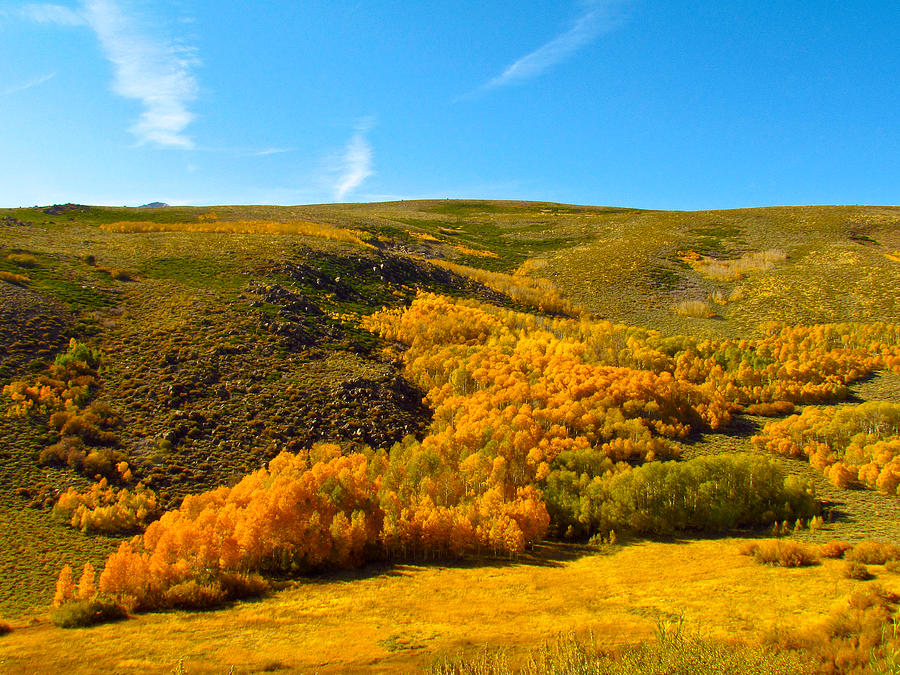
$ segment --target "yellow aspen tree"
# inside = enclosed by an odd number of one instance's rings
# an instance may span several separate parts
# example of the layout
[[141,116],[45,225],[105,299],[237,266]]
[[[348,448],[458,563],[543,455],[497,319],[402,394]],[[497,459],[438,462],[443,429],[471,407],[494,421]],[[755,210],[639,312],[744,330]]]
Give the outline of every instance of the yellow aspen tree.
[[80,600],[86,600],[92,597],[96,594],[95,575],[95,571],[90,562],[86,562],[83,568],[83,572],[77,586],[77,598]]
[[70,565],[65,565],[62,569],[57,580],[56,587],[56,591],[53,600],[53,606],[58,607],[73,599],[75,595],[75,591],[72,576],[72,571]]

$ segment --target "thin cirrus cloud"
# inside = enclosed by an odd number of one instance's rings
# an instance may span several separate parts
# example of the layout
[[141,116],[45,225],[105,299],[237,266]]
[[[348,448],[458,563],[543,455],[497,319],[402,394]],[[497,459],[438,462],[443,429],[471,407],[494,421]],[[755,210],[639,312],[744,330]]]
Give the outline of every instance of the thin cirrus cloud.
[[21,84],[13,86],[3,90],[0,90],[0,96],[5,96],[27,90],[40,85],[48,81],[54,77],[57,73],[51,73]]
[[359,123],[354,134],[346,145],[340,161],[340,176],[334,187],[335,200],[341,202],[367,178],[374,173],[372,166],[373,160],[373,154],[371,145],[365,135],[372,127],[374,122],[370,119],[366,119]]
[[275,148],[273,147],[254,151],[250,151],[244,154],[244,156],[251,157],[259,157],[287,153],[295,150],[292,148]]
[[567,59],[602,35],[620,27],[624,21],[622,9],[624,3],[620,0],[588,0],[582,4],[584,9],[569,29],[557,36],[540,47],[516,60],[495,77],[483,85],[480,89],[485,90],[521,83],[536,77]]
[[143,109],[137,121],[129,130],[141,144],[149,143],[169,147],[192,148],[195,144],[184,132],[195,116],[189,109],[189,104],[196,98],[197,84],[191,69],[198,64],[193,50],[149,33],[136,19],[128,15],[115,0],[85,0],[80,9],[74,10],[60,5],[36,4],[24,6],[22,14],[33,21],[54,23],[66,26],[87,26],[94,32],[107,59],[114,67],[113,92],[123,97],[139,101]]

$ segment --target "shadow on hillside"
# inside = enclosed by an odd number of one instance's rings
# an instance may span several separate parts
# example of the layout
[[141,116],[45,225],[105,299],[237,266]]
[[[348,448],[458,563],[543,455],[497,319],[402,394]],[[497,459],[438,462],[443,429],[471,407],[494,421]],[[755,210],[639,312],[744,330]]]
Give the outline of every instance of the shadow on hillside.
[[862,395],[859,390],[881,379],[884,374],[880,371],[872,371],[863,377],[857,380],[850,385],[850,393],[848,397],[842,401],[836,403],[842,403],[858,405],[871,399],[871,396]]
[[749,437],[758,433],[762,428],[765,418],[754,417],[741,414],[734,417],[729,425],[723,429],[716,431],[725,436],[743,438]]
[[770,419],[775,419],[755,416],[749,416],[745,414],[736,414],[728,425],[715,430],[694,431],[685,439],[680,442],[689,447],[708,442],[712,438],[722,438],[747,439],[760,432],[765,423]]
[[522,554],[511,558],[487,556],[467,556],[460,558],[429,559],[411,556],[405,559],[392,562],[374,562],[357,569],[334,571],[326,571],[305,576],[286,577],[281,580],[285,585],[295,582],[306,584],[324,584],[345,583],[382,577],[403,577],[428,568],[459,569],[470,569],[479,568],[500,569],[513,566],[561,567],[566,563],[585,556],[598,555],[598,549],[583,544],[554,541],[544,541]]

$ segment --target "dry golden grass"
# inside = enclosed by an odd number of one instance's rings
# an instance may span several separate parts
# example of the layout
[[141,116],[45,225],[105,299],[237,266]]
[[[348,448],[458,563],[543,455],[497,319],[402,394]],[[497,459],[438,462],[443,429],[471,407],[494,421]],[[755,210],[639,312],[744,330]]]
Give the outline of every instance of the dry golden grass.
[[489,258],[500,258],[497,254],[491,251],[482,249],[476,249],[462,244],[458,244],[453,247],[459,253],[470,256]]
[[426,232],[409,232],[410,235],[417,239],[425,241],[430,241],[437,242],[442,241],[438,238]]
[[517,276],[528,276],[547,266],[548,260],[542,256],[537,258],[530,258],[526,260],[515,270],[514,274]]
[[16,285],[23,285],[28,283],[32,280],[27,276],[9,272],[0,270],[0,280]]
[[721,290],[716,290],[709,295],[709,300],[717,305],[724,306],[732,302],[737,302],[745,298],[745,292],[743,287],[739,286],[733,289],[727,294]]
[[431,259],[432,264],[469,278],[504,294],[520,304],[537,309],[543,312],[578,316],[582,311],[564,298],[555,284],[548,279],[506,274],[499,272],[495,272],[453,263],[445,260]]
[[673,311],[677,314],[682,316],[698,318],[714,318],[717,314],[716,310],[707,302],[700,300],[686,300],[679,303],[673,307]]
[[770,249],[763,251],[749,252],[736,259],[719,259],[708,256],[703,256],[691,251],[680,257],[698,272],[708,278],[720,281],[731,281],[744,278],[750,272],[770,270],[777,263],[787,259],[786,253],[780,249]]
[[6,256],[7,260],[21,267],[32,268],[37,264],[37,258],[33,255],[25,253],[14,253]]
[[849,542],[833,540],[821,545],[820,549],[820,553],[823,557],[836,559],[843,558],[845,554],[848,550],[852,550],[853,544]]
[[[532,559],[506,564],[444,567],[405,565],[325,577],[299,583],[260,602],[242,603],[228,609],[210,613],[177,612],[146,615],[121,623],[72,632],[47,625],[13,625],[16,630],[0,642],[0,668],[9,673],[69,672],[169,673],[182,656],[187,673],[222,673],[234,664],[236,673],[256,672],[276,664],[301,672],[405,672],[421,669],[439,655],[476,652],[483,646],[503,646],[515,656],[561,633],[593,634],[599,644],[612,647],[652,638],[657,621],[683,616],[687,626],[699,627],[711,638],[754,640],[772,627],[810,625],[820,622],[858,587],[858,582],[842,577],[843,560],[824,560],[820,566],[792,569],[762,566],[740,554],[740,539],[666,543],[639,543],[617,549],[610,555],[591,554],[587,549],[558,546],[541,548]],[[884,575],[882,581],[889,590],[900,591],[900,575]]]
[[820,555],[817,549],[806,544],[788,540],[784,541],[778,540],[765,540],[758,542],[749,542],[741,547],[741,553],[752,557],[758,562],[762,564],[776,565],[782,567],[803,567],[818,564],[820,560]]
[[201,216],[199,222],[184,222],[164,223],[148,221],[122,221],[101,225],[100,229],[108,232],[129,233],[168,232],[184,232],[244,234],[280,234],[303,235],[362,245],[367,245],[360,237],[360,232],[327,224],[304,221],[281,222],[262,220],[245,220],[223,221],[205,219]]
[[890,542],[869,540],[858,543],[846,555],[846,559],[865,564],[882,565],[890,561],[900,560],[900,547]]

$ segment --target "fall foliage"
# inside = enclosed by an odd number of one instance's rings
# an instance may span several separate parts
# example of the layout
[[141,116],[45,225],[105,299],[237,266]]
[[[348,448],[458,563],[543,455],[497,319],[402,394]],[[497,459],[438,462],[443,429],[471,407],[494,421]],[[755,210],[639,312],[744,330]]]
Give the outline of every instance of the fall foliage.
[[75,528],[85,532],[122,533],[133,532],[141,528],[159,514],[155,493],[139,483],[133,491],[126,489],[114,489],[104,478],[83,493],[71,487],[59,497],[52,511],[55,515]]
[[[786,475],[774,460],[748,455],[705,457],[678,462],[683,441],[696,431],[720,429],[745,407],[770,414],[785,414],[797,404],[840,400],[848,395],[848,385],[879,368],[900,369],[900,327],[886,324],[797,327],[769,325],[759,340],[701,340],[589,319],[538,316],[422,292],[409,307],[383,311],[364,319],[364,327],[401,345],[405,376],[425,390],[435,416],[422,440],[409,436],[389,449],[363,449],[348,455],[337,445],[320,444],[299,453],[284,452],[234,485],[186,497],[179,508],[168,512],[112,555],[99,576],[98,591],[128,608],[205,607],[266,588],[260,574],[295,574],[320,569],[352,567],[373,559],[430,558],[467,553],[516,556],[548,533],[579,537],[625,531],[664,534],[685,530],[714,531],[818,519],[814,492],[808,483]],[[151,498],[139,488],[114,494],[102,483],[85,495],[71,491],[62,497],[56,511],[80,528],[132,517],[138,523]],[[852,433],[853,452],[885,455],[884,441],[865,425]],[[891,410],[879,408],[877,424],[868,408],[855,417],[896,433]],[[73,597],[70,572],[58,585],[61,601]],[[64,429],[76,416],[58,420]]]
[[900,494],[900,405],[888,402],[870,401],[859,405],[828,409],[809,407],[800,414],[767,424],[761,433],[753,438],[753,442],[771,452],[792,457],[807,457],[812,465],[824,472],[831,482],[840,487],[865,487],[893,495]]

